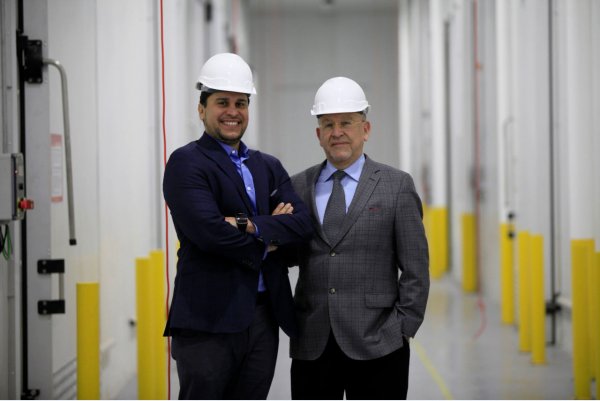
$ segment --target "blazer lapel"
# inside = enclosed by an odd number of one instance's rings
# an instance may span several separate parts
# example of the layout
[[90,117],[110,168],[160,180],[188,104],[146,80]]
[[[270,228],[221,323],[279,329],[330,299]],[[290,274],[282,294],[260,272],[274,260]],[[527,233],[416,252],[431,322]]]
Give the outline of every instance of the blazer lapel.
[[307,196],[304,200],[308,206],[310,210],[310,214],[313,220],[313,226],[317,228],[316,232],[319,237],[326,242],[329,243],[329,242],[323,230],[322,225],[319,219],[319,216],[316,204],[315,193],[316,182],[325,163],[325,162],[320,164],[313,167],[307,171],[306,180],[304,184],[307,188]]
[[214,161],[218,168],[230,179],[235,183],[235,188],[249,211],[253,210],[252,204],[246,192],[242,178],[235,168],[234,164],[221,146],[212,138],[205,133],[197,142],[202,152],[209,158]]
[[337,245],[343,238],[349,230],[356,222],[359,216],[367,205],[367,203],[376,187],[379,180],[379,170],[373,162],[367,157],[366,158],[359,180],[358,185],[351,203],[348,209],[348,212],[341,226],[338,237],[334,242],[329,244],[333,247]]

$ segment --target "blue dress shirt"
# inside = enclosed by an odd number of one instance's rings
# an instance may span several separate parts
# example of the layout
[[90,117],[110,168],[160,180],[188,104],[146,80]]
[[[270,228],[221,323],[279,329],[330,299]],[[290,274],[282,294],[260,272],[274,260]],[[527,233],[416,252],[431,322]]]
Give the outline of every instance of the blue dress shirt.
[[[333,187],[333,182],[332,175],[338,170],[328,161],[322,170],[315,186],[315,200],[320,222],[323,223],[323,219],[327,203],[331,194]],[[346,207],[346,213],[354,196],[365,161],[364,153],[351,165],[344,170],[347,175],[340,181],[344,189]]]
[[[239,173],[243,180],[245,189],[253,207],[254,214],[257,214],[256,203],[256,196],[253,178],[251,172],[244,163],[249,157],[248,147],[242,142],[239,143],[239,151],[222,142],[218,141],[218,142],[227,153],[230,159],[234,164],[238,173]],[[267,290],[263,280],[262,271],[259,275],[258,291],[261,292]],[[255,235],[258,236],[259,232],[258,228],[255,224],[256,231]]]

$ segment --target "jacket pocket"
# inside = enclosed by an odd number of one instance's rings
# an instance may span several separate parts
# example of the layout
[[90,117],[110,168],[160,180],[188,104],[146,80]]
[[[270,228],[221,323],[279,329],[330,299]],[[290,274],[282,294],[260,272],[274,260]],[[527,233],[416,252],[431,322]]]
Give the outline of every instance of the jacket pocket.
[[365,293],[365,304],[367,308],[389,308],[393,307],[398,297],[397,293]]

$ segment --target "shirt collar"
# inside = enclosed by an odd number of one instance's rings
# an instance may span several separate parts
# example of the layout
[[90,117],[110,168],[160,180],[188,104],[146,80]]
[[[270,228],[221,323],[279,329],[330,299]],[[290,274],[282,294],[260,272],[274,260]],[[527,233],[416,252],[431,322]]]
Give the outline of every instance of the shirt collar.
[[244,159],[249,157],[249,150],[247,146],[242,142],[240,140],[239,146],[239,150],[235,150],[234,148],[229,145],[225,143],[215,139],[216,142],[224,149],[228,156],[233,157],[231,156],[236,156],[240,158],[244,158]]
[[[365,161],[365,156],[363,153],[354,163],[345,169],[343,171],[354,180],[358,183]],[[337,170],[328,160],[325,166],[322,171],[320,177],[323,181],[328,181],[331,177]]]

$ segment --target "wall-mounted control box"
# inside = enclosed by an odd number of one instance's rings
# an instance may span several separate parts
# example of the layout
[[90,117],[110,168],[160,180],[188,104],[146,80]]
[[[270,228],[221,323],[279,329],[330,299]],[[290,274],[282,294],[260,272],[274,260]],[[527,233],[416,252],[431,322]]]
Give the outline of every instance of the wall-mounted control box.
[[33,208],[33,203],[25,198],[25,184],[23,155],[19,153],[15,154],[0,154],[0,224],[4,224],[14,220],[23,219],[25,210]]

